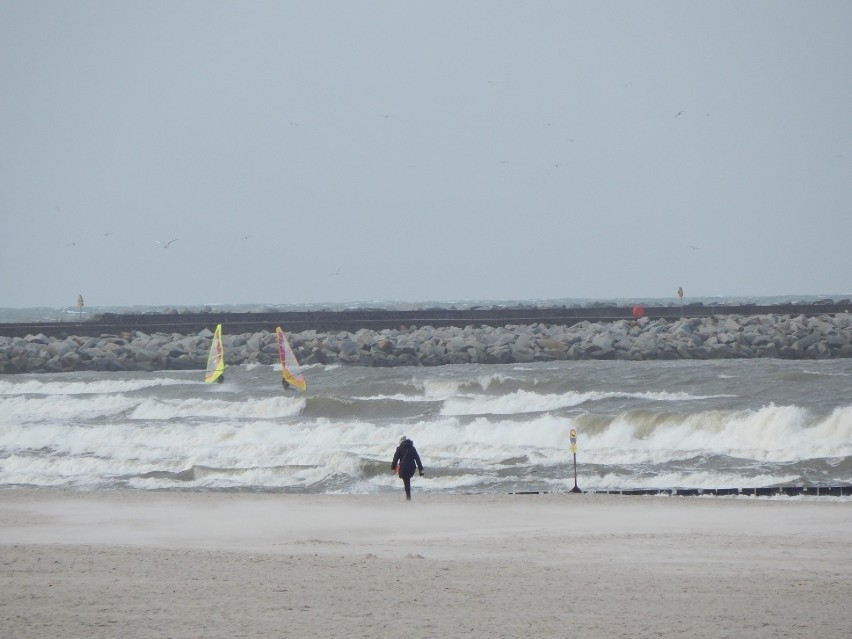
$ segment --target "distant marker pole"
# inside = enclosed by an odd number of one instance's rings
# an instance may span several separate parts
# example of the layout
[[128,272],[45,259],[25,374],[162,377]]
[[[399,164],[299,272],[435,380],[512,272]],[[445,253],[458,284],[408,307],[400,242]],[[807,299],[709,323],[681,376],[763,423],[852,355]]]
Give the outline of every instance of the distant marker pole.
[[680,299],[680,311],[681,320],[683,317],[683,297],[684,293],[682,287],[678,287],[677,294]]
[[78,322],[80,322],[81,324],[82,318],[82,311],[84,304],[83,296],[80,294],[78,294],[77,302],[78,310]]
[[570,449],[573,456],[574,478],[574,486],[570,492],[575,493],[582,493],[577,484],[577,474],[576,457],[577,447],[576,443],[577,439],[577,434],[575,429],[571,429],[570,434]]

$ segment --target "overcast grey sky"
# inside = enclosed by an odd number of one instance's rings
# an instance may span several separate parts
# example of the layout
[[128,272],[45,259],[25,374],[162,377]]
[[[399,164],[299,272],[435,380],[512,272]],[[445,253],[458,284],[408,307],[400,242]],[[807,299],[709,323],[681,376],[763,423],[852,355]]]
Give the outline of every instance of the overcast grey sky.
[[852,2],[614,2],[374,1],[277,2],[161,1],[148,2],[0,0],[0,212],[2,222],[0,307],[73,306],[79,292],[93,306],[497,299],[667,297],[682,285],[690,297],[852,293]]

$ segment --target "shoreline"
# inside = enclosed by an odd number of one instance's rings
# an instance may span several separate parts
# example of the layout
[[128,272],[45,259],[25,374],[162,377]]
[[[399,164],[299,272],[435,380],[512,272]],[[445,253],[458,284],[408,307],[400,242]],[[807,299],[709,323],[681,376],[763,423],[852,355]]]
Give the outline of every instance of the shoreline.
[[602,495],[503,495],[429,496],[415,493],[410,503],[395,495],[315,496],[202,493],[80,493],[24,490],[0,493],[0,611],[0,632],[4,637],[185,636],[223,637],[399,636],[400,624],[412,619],[412,631],[423,636],[726,637],[846,637],[852,618],[848,603],[852,590],[852,511],[847,504],[804,500],[651,498]]

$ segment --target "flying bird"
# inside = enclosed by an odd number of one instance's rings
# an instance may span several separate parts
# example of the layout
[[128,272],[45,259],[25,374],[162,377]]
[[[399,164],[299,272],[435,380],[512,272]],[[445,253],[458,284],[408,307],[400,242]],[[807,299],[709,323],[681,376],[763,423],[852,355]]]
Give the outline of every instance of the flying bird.
[[342,267],[343,266],[339,267],[338,268],[335,272],[329,274],[329,276],[336,276],[340,275],[340,274]]
[[155,241],[159,244],[161,244],[164,249],[168,249],[170,245],[175,242],[180,238],[175,238],[165,242]]
[[676,113],[674,117],[678,117],[683,114],[683,110],[682,110],[677,113]]

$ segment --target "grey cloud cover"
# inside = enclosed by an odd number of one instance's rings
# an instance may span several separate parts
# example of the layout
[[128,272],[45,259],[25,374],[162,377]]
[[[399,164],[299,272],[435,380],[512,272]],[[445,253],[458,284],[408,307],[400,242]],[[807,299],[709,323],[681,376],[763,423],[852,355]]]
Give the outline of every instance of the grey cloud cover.
[[18,2],[0,4],[0,210],[2,225],[0,307],[71,306],[80,292],[91,305],[241,303],[309,303],[325,301],[665,297],[682,285],[693,296],[849,293],[852,268],[852,64],[852,2]]

